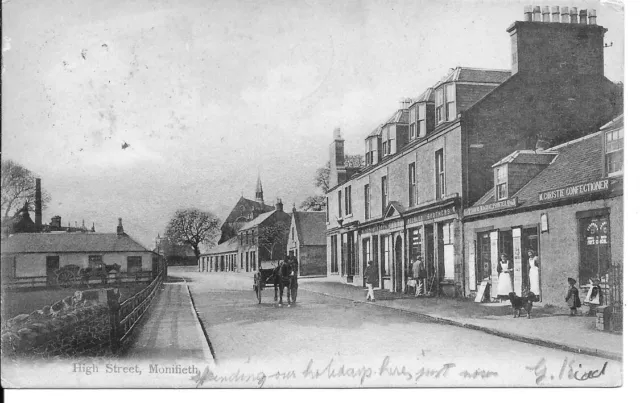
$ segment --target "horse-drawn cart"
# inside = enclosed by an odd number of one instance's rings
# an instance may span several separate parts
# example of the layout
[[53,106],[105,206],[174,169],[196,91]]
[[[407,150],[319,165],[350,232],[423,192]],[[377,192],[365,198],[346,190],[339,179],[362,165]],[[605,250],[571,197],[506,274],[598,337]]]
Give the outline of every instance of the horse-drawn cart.
[[[297,276],[292,275],[287,277],[282,277],[278,275],[279,272],[277,266],[276,268],[266,269],[259,269],[254,275],[254,282],[253,286],[259,305],[262,300],[262,293],[265,288],[274,288],[274,301],[278,301],[278,289],[281,288],[287,287],[290,293],[292,302],[296,302],[298,289]],[[282,296],[282,291],[280,297],[280,303]]]

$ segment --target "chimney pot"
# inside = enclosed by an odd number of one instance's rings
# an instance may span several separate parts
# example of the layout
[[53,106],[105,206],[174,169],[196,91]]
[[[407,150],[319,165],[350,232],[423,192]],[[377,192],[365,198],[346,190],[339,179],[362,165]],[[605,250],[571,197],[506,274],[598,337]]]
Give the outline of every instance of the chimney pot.
[[545,22],[550,22],[550,8],[547,6],[546,6],[542,8],[542,21]]
[[532,21],[532,6],[528,5],[525,5],[524,8],[524,20],[527,21]]
[[540,6],[534,6],[533,9],[533,20],[538,22],[541,21],[541,11]]
[[579,23],[582,24],[587,24],[587,10],[585,9],[581,9],[579,12]]
[[561,22],[564,23],[570,23],[570,18],[569,7],[562,7],[561,10]]
[[117,234],[119,235],[123,235],[124,233],[124,231],[122,223],[122,218],[118,218]]
[[551,21],[554,22],[560,22],[560,14],[559,7],[557,6],[552,6],[551,9],[551,14],[552,16]]
[[596,19],[597,18],[596,11],[595,9],[590,9],[588,12],[588,21],[589,25],[595,25],[597,24]]
[[577,7],[573,7],[571,8],[570,9],[570,22],[573,23],[578,23],[578,11]]

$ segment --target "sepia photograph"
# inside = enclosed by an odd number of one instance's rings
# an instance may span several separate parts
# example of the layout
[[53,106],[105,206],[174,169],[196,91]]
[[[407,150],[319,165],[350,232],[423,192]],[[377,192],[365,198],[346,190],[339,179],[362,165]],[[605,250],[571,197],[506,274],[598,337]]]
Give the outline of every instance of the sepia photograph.
[[617,388],[623,386],[624,209],[625,4],[619,0],[526,1],[490,0],[246,0],[2,0],[1,305],[1,382],[4,389],[178,388],[183,389]]

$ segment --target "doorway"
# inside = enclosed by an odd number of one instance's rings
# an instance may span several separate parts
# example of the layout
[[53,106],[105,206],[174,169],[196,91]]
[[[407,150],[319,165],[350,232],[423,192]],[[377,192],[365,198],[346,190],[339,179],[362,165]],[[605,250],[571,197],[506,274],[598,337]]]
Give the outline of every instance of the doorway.
[[402,261],[403,256],[403,252],[402,237],[398,235],[395,242],[395,263],[394,268],[395,290],[397,292],[402,292],[402,287],[403,281],[402,281],[404,273]]
[[488,232],[478,234],[478,240],[477,238],[478,252],[479,252],[477,257],[478,261],[477,268],[477,281],[480,282],[485,280],[489,280],[491,276],[491,250],[490,233]]
[[543,263],[540,256],[539,245],[538,227],[522,228],[522,248],[521,248],[523,267],[522,271],[523,275],[522,284],[523,290],[531,288],[529,276],[529,263],[528,250],[532,249],[539,258],[540,276],[541,278],[543,272],[542,267]]

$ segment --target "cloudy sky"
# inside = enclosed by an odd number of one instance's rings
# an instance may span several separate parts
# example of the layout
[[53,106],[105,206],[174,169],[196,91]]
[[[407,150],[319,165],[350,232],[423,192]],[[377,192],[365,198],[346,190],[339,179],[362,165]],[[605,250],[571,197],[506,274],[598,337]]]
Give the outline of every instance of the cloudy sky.
[[[456,66],[510,69],[510,44],[506,28],[515,20],[522,20],[524,1],[345,1],[281,0],[277,1],[181,0],[3,0],[2,157],[14,159],[39,175],[53,199],[43,218],[61,214],[64,223],[95,222],[98,231],[115,231],[118,216],[123,218],[125,230],[149,246],[177,208],[194,207],[209,210],[224,218],[240,195],[253,197],[256,178],[261,175],[267,203],[281,196],[287,210],[315,191],[312,184],[315,169],[327,161],[333,128],[342,127],[348,153],[363,153],[363,137],[397,108],[400,98],[416,96]],[[569,4],[537,2],[541,5],[567,5],[598,10],[598,23],[609,29],[604,40],[615,44],[605,51],[605,74],[613,81],[623,81],[623,13],[618,1],[586,2],[576,0]]]

